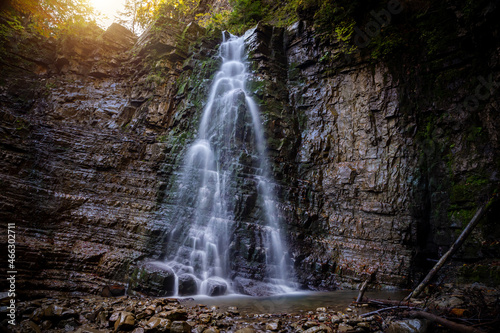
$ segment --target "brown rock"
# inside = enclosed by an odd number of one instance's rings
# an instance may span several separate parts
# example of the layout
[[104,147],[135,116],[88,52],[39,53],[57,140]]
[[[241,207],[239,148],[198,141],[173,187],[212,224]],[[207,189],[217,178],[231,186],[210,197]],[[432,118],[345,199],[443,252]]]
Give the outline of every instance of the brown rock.
[[130,331],[134,329],[136,324],[136,321],[134,316],[131,312],[122,311],[119,316],[114,325],[115,332],[116,331],[121,331],[119,330],[126,331]]

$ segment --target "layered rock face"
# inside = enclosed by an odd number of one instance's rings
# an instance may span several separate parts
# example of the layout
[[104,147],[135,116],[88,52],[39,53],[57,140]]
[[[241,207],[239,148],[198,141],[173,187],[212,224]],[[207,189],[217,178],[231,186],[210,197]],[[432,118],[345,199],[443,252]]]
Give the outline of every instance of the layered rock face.
[[[436,102],[428,91],[415,83],[416,77],[382,63],[373,64],[358,56],[354,62],[325,61],[325,52],[340,52],[333,45],[327,50],[318,43],[314,30],[301,22],[284,29],[259,24],[247,40],[251,70],[249,88],[261,109],[284,228],[299,284],[314,289],[332,289],[338,286],[352,286],[373,273],[377,284],[395,286],[408,285],[415,263],[424,268],[419,258],[434,258],[446,249],[477,206],[498,182],[499,147],[497,95],[490,93],[474,111],[459,107],[471,93],[462,87],[455,95]],[[0,220],[16,224],[18,289],[97,292],[104,284],[128,282],[136,264],[147,259],[162,259],[168,239],[164,236],[174,227],[164,217],[173,213],[173,195],[187,145],[193,141],[212,77],[219,65],[215,39],[200,39],[203,29],[165,19],[138,40],[119,25],[79,41],[45,45],[44,57],[32,60],[26,68],[36,73],[7,76],[0,88],[1,171]],[[492,221],[499,208],[494,208],[461,258],[495,256],[498,250],[492,242],[499,232]],[[251,198],[239,200],[234,215],[254,218],[260,212],[246,209]],[[498,57],[489,52],[493,82],[500,82]],[[440,68],[440,72],[468,68],[470,59]],[[251,257],[251,244],[241,244],[241,256]],[[476,245],[487,242],[489,254]]]
[[[441,55],[428,64],[373,63],[358,54],[346,60],[338,48],[322,48],[313,28],[300,21],[286,30],[265,26],[258,26],[249,42],[250,53],[255,64],[254,82],[267,122],[270,150],[276,162],[274,171],[282,186],[281,198],[287,217],[290,244],[294,255],[298,279],[313,288],[332,288],[337,285],[349,286],[372,275],[379,285],[407,285],[419,279],[419,270],[424,271],[445,252],[481,204],[494,197],[498,186],[498,129],[490,119],[499,119],[495,109],[497,98],[489,89],[498,79],[497,55],[492,47],[472,33],[457,43],[455,56]],[[499,231],[495,226],[496,203],[457,258],[461,263],[482,258],[495,258],[499,253],[495,241]],[[474,85],[472,94],[460,74],[469,70],[473,66],[472,57],[486,57],[483,77],[469,79]],[[436,80],[443,77],[452,77],[445,89],[452,90],[449,95],[438,96],[420,83],[426,80],[438,87],[444,83]],[[480,55],[464,54],[459,45],[465,44],[475,42],[485,53]],[[482,106],[476,105],[472,110],[467,104],[478,90],[485,93]],[[421,68],[419,75],[406,75],[412,67]],[[479,26],[479,31],[491,29],[485,19]],[[487,76],[490,83],[481,83]]]
[[[168,33],[155,32],[140,40],[123,27],[114,24],[104,34],[84,36],[83,42],[68,40],[44,53],[36,68],[38,75],[23,75],[9,79],[2,88],[1,125],[2,130],[1,167],[2,172],[1,211],[2,229],[7,222],[16,224],[16,264],[20,291],[52,289],[60,291],[79,291],[94,292],[109,282],[127,283],[130,264],[160,251],[163,228],[155,223],[156,202],[163,189],[160,175],[165,167],[167,142],[165,132],[176,120],[174,115],[177,89],[175,82],[182,70],[182,61],[187,58],[188,45],[197,39],[202,31],[200,27],[183,25],[167,20],[161,23],[169,27]],[[204,45],[206,50],[214,45]]]
[[[349,281],[376,272],[380,282],[392,285],[402,285],[410,272],[412,228],[415,222],[410,213],[411,190],[411,171],[415,164],[411,151],[411,143],[401,132],[398,120],[399,114],[398,93],[388,69],[381,64],[373,67],[366,63],[343,68],[334,74],[326,73],[327,68],[319,60],[323,54],[315,45],[314,32],[302,23],[297,23],[285,31],[259,25],[250,42],[250,48],[257,65],[255,72],[257,82],[267,82],[257,95],[262,99],[262,108],[268,118],[271,149],[276,160],[276,171],[283,186],[282,195],[288,223],[292,248],[296,259],[297,273],[301,281],[308,281],[311,286],[330,288],[343,281]],[[271,52],[285,50],[278,54]]]

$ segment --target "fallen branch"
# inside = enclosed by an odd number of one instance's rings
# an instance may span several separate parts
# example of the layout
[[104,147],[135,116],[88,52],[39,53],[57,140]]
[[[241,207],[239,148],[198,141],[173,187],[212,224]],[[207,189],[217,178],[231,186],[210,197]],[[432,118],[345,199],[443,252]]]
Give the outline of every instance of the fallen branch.
[[365,292],[368,286],[369,282],[371,279],[372,278],[367,278],[362,285],[358,294],[358,296],[356,300],[356,303],[360,303],[362,300]]
[[446,252],[431,270],[420,284],[415,288],[413,292],[408,295],[404,300],[408,300],[412,297],[417,298],[432,279],[436,274],[444,265],[449,258],[457,251],[467,238],[474,228],[485,214],[491,205],[483,204],[479,209],[458,238],[448,251]]
[[382,312],[393,310],[416,310],[420,311],[422,309],[413,307],[405,306],[394,306],[392,307],[388,307],[377,310],[370,312],[362,314],[359,317],[363,318],[366,317],[370,316],[374,314],[378,314]]
[[379,305],[396,306],[403,306],[414,307],[417,305],[416,304],[409,301],[404,300],[404,301],[393,300],[375,299],[364,298],[363,300],[362,298],[362,302],[367,303]]
[[408,317],[421,318],[426,319],[439,324],[455,332],[468,333],[484,333],[484,332],[473,327],[468,326],[454,322],[432,314],[424,311],[412,311],[408,312]]

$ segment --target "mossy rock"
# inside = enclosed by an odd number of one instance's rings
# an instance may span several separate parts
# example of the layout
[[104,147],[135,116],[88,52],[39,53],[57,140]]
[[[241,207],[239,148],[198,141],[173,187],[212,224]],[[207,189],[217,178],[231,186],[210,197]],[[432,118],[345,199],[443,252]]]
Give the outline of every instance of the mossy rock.
[[175,274],[171,268],[160,262],[144,262],[133,268],[129,281],[129,289],[135,291],[143,293],[152,296],[170,296],[175,294]]

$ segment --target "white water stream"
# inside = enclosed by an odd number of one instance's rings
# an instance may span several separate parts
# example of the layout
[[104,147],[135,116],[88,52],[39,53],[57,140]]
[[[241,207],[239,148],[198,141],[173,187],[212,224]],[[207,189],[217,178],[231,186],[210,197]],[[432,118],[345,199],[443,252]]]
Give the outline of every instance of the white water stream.
[[[258,241],[255,251],[263,254],[261,266],[265,265],[265,275],[261,282],[271,285],[274,293],[282,293],[294,290],[290,287],[291,267],[286,248],[282,239],[280,218],[276,207],[277,201],[273,190],[274,186],[266,153],[266,143],[258,107],[246,91],[246,73],[244,37],[229,35],[220,46],[220,53],[222,64],[213,81],[209,97],[201,119],[196,140],[188,149],[181,172],[180,183],[177,194],[177,206],[182,207],[189,206],[189,213],[182,213],[182,209],[177,209],[171,219],[174,228],[170,233],[169,243],[178,245],[169,247],[165,264],[176,273],[176,291],[182,281],[196,281],[196,290],[192,293],[204,295],[218,295],[237,292],[233,286],[232,280],[239,275],[238,270],[230,256],[240,245],[234,234],[240,221],[236,221],[235,209],[237,198],[241,197],[241,178],[248,179],[255,190],[255,201],[261,220],[254,222]],[[242,168],[242,155],[252,160],[251,167]],[[250,174],[242,177],[241,173],[243,169]]]

